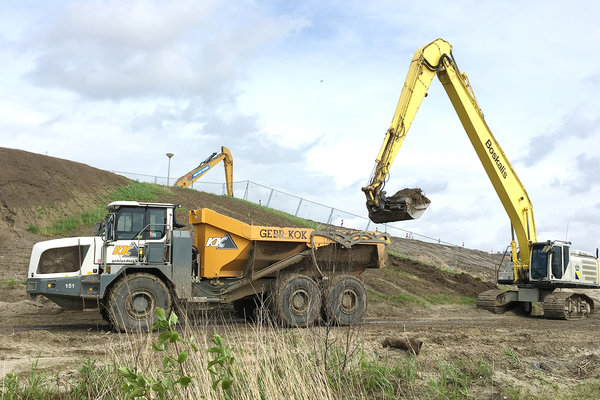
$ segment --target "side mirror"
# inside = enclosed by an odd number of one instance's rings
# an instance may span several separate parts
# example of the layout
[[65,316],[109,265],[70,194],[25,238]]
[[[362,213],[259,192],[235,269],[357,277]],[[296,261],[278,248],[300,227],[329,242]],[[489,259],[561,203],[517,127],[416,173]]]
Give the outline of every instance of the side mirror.
[[106,237],[105,241],[113,241],[115,236],[114,231],[114,220],[115,216],[116,215],[112,214],[106,219],[106,227],[105,231]]

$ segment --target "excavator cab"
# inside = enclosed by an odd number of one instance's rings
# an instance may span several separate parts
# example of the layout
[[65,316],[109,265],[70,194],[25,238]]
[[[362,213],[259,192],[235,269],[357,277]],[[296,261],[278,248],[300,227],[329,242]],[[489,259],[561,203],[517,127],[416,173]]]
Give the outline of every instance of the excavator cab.
[[[534,243],[531,247],[531,254],[530,279],[534,281],[571,279],[571,277],[567,275],[572,271],[568,269],[571,257],[569,243],[560,243],[549,241],[545,243]],[[579,269],[571,272],[575,275],[572,278],[574,280],[580,280],[582,277]]]

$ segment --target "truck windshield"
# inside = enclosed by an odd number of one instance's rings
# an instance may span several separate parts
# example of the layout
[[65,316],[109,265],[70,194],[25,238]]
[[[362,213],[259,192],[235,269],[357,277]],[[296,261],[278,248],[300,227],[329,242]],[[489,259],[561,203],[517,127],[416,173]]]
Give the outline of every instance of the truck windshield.
[[545,245],[543,244],[532,245],[530,272],[531,278],[536,280],[543,279],[547,278],[548,268],[548,252],[544,252],[543,249]]

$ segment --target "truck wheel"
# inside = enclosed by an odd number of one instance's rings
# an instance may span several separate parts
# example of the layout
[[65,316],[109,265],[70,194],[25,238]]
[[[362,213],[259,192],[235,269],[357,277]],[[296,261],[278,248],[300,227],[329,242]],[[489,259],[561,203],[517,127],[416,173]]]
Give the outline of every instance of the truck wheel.
[[326,318],[332,325],[352,325],[360,322],[366,313],[367,301],[367,296],[366,291],[363,285],[357,278],[347,275],[334,276],[325,286],[323,295],[324,299],[323,310]]
[[107,306],[106,302],[102,301],[99,306],[101,317],[102,315],[103,320],[110,323],[110,318],[108,308],[108,304]]
[[108,302],[108,312],[110,320],[115,330],[123,332],[132,331],[149,331],[156,320],[155,311],[156,306],[164,309],[168,316],[172,309],[172,301],[170,293],[166,285],[156,276],[146,273],[138,273],[136,274],[128,275],[117,282],[110,292]]
[[319,315],[321,307],[321,295],[317,285],[309,276],[295,274],[279,277],[272,294],[272,304],[275,317],[285,326],[308,326],[314,324]]

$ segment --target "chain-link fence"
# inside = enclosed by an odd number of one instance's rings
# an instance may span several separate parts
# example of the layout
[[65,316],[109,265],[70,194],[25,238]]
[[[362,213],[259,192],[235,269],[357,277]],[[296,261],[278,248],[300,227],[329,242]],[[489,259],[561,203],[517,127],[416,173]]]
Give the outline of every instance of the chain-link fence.
[[[420,234],[400,228],[391,224],[375,224],[365,217],[312,201],[250,181],[239,181],[233,183],[234,197],[285,212],[292,215],[322,223],[354,229],[387,232],[396,237],[416,239],[453,246],[459,246],[440,239]],[[135,180],[160,184],[172,184],[178,178],[172,178],[116,171],[111,171]],[[219,183],[203,181],[196,181],[190,188],[200,191],[221,195],[226,194],[226,183]]]

